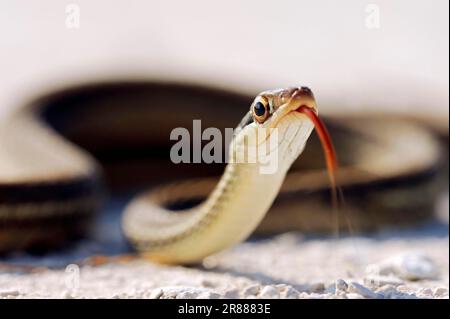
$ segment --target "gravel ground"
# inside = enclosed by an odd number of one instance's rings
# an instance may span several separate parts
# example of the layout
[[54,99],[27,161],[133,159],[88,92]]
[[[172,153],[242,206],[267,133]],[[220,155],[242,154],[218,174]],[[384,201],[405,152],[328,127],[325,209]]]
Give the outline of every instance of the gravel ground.
[[230,250],[206,259],[201,266],[189,268],[177,266],[162,266],[138,259],[112,259],[95,266],[86,264],[79,267],[73,264],[61,269],[35,268],[30,272],[8,271],[0,274],[0,298],[448,298],[449,266],[449,251],[448,236],[428,238],[393,238],[381,240],[377,238],[344,238],[337,241],[332,239],[304,239],[300,234],[288,233],[270,239],[244,243]]
[[[415,228],[386,230],[372,235],[332,237],[307,236],[297,233],[287,233],[264,239],[253,239],[221,253],[207,258],[201,265],[194,267],[168,266],[158,265],[123,253],[123,247],[119,250],[120,254],[112,254],[108,257],[85,258],[102,252],[98,242],[82,243],[72,251],[45,256],[18,256],[0,260],[0,298],[350,298],[449,298],[449,248],[448,225],[448,196],[440,204],[441,218]],[[120,239],[109,239],[117,248]],[[107,227],[109,233],[118,234]]]

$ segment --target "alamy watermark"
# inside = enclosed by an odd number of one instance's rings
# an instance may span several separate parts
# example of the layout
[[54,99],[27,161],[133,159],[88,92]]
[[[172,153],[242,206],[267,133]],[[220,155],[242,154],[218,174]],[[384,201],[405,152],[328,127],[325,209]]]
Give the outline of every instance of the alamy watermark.
[[74,264],[70,264],[66,266],[65,271],[65,285],[67,289],[71,292],[75,292],[79,289],[80,285],[80,269],[78,265]]
[[71,29],[79,29],[80,27],[80,7],[78,4],[72,3],[67,5],[66,4],[65,11],[66,15],[65,20],[65,24],[66,28]]
[[372,3],[371,4],[367,4],[365,9],[366,15],[365,21],[365,25],[367,29],[379,29],[380,27],[380,9],[379,5]]
[[170,159],[174,164],[186,163],[254,163],[258,165],[261,174],[272,174],[276,172],[278,167],[278,128],[258,128],[240,133],[237,139],[234,128],[226,128],[223,133],[218,128],[210,127],[202,130],[201,124],[201,120],[193,120],[192,130],[192,134],[187,128],[179,127],[173,129],[170,135],[170,140],[176,141],[170,151]]

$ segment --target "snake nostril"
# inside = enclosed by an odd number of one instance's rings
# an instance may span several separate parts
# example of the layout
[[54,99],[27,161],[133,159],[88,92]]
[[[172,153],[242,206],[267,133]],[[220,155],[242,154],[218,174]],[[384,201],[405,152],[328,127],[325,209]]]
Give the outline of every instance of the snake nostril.
[[301,87],[301,91],[302,91],[306,93],[310,93],[308,94],[312,93],[311,89],[309,87],[303,86]]
[[309,87],[303,86],[299,87],[293,87],[287,90],[285,90],[283,94],[286,94],[287,97],[293,99],[291,98],[304,97],[313,97],[313,95],[312,91]]

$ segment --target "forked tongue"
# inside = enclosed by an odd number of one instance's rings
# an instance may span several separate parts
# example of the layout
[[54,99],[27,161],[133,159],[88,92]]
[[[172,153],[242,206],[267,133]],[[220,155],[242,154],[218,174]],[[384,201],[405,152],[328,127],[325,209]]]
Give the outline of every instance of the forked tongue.
[[[340,206],[345,203],[342,191],[338,186],[336,180],[336,175],[338,167],[338,163],[336,153],[329,133],[326,127],[315,111],[313,109],[306,106],[301,106],[297,111],[305,115],[313,122],[321,143],[325,156],[327,169],[331,184],[332,205],[335,229],[335,234],[338,238],[340,226],[339,215]],[[348,229],[351,234],[354,233],[351,221],[346,214],[345,217]]]
[[336,179],[335,175],[338,168],[336,153],[329,133],[326,127],[323,122],[319,117],[314,110],[309,107],[305,106],[301,106],[297,111],[307,116],[313,123],[318,134],[325,156],[327,169],[333,191],[334,194],[336,190]]

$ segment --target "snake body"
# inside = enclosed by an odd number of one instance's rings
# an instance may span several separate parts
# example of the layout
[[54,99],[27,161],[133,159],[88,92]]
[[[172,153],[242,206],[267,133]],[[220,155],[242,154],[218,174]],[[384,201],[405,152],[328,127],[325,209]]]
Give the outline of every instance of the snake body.
[[[303,149],[314,126],[306,116],[295,112],[300,106],[316,107],[312,93],[306,87],[262,92],[251,106],[252,110],[258,105],[262,109],[263,123],[257,123],[258,115],[251,111],[256,121],[240,128],[231,145],[230,162],[216,187],[207,199],[197,207],[181,212],[177,216],[155,204],[149,205],[148,195],[137,200],[128,207],[123,224],[125,234],[139,250],[149,257],[164,262],[175,262],[179,263],[194,262],[243,240],[252,233],[269,209],[280,189],[288,169]],[[242,163],[232,159],[246,156],[245,152],[252,147],[268,148],[268,152],[277,152],[277,168],[272,172],[264,174],[261,170],[261,162],[256,160]],[[272,141],[275,147],[270,148],[270,130],[259,145],[255,145],[261,138],[244,138],[264,133],[261,128],[276,128],[278,135],[276,141]]]
[[[133,82],[76,87],[44,96],[18,109],[0,123],[0,252],[65,245],[68,239],[83,236],[91,230],[93,214],[99,209],[106,185],[115,192],[141,189],[150,183],[153,189],[137,197],[126,207],[122,225],[123,232],[134,248],[153,260],[169,263],[191,263],[245,239],[257,227],[257,232],[270,233],[288,230],[329,231],[333,226],[328,179],[318,141],[314,134],[309,138],[313,125],[304,115],[293,111],[302,104],[315,108],[314,98],[309,90],[299,88],[263,92],[253,101],[247,96],[193,86]],[[340,157],[339,182],[345,189],[353,225],[365,229],[380,225],[428,219],[435,192],[431,187],[439,151],[433,138],[424,130],[401,121],[351,119],[347,116],[344,123],[334,122],[330,126]],[[258,163],[198,164],[173,164],[168,161],[170,131],[176,127],[189,127],[194,119],[202,119],[202,126],[224,129],[238,122],[249,104],[251,109],[240,123],[229,156],[242,153],[241,137],[259,128],[277,127],[281,134],[278,170],[273,174],[261,174]],[[255,117],[252,108],[262,100],[270,110],[269,116]],[[172,212],[173,204],[194,199],[201,204],[194,205]],[[412,137],[418,148],[408,149],[404,141]],[[221,174],[220,181],[213,177]],[[302,152],[308,139],[308,147]]]

